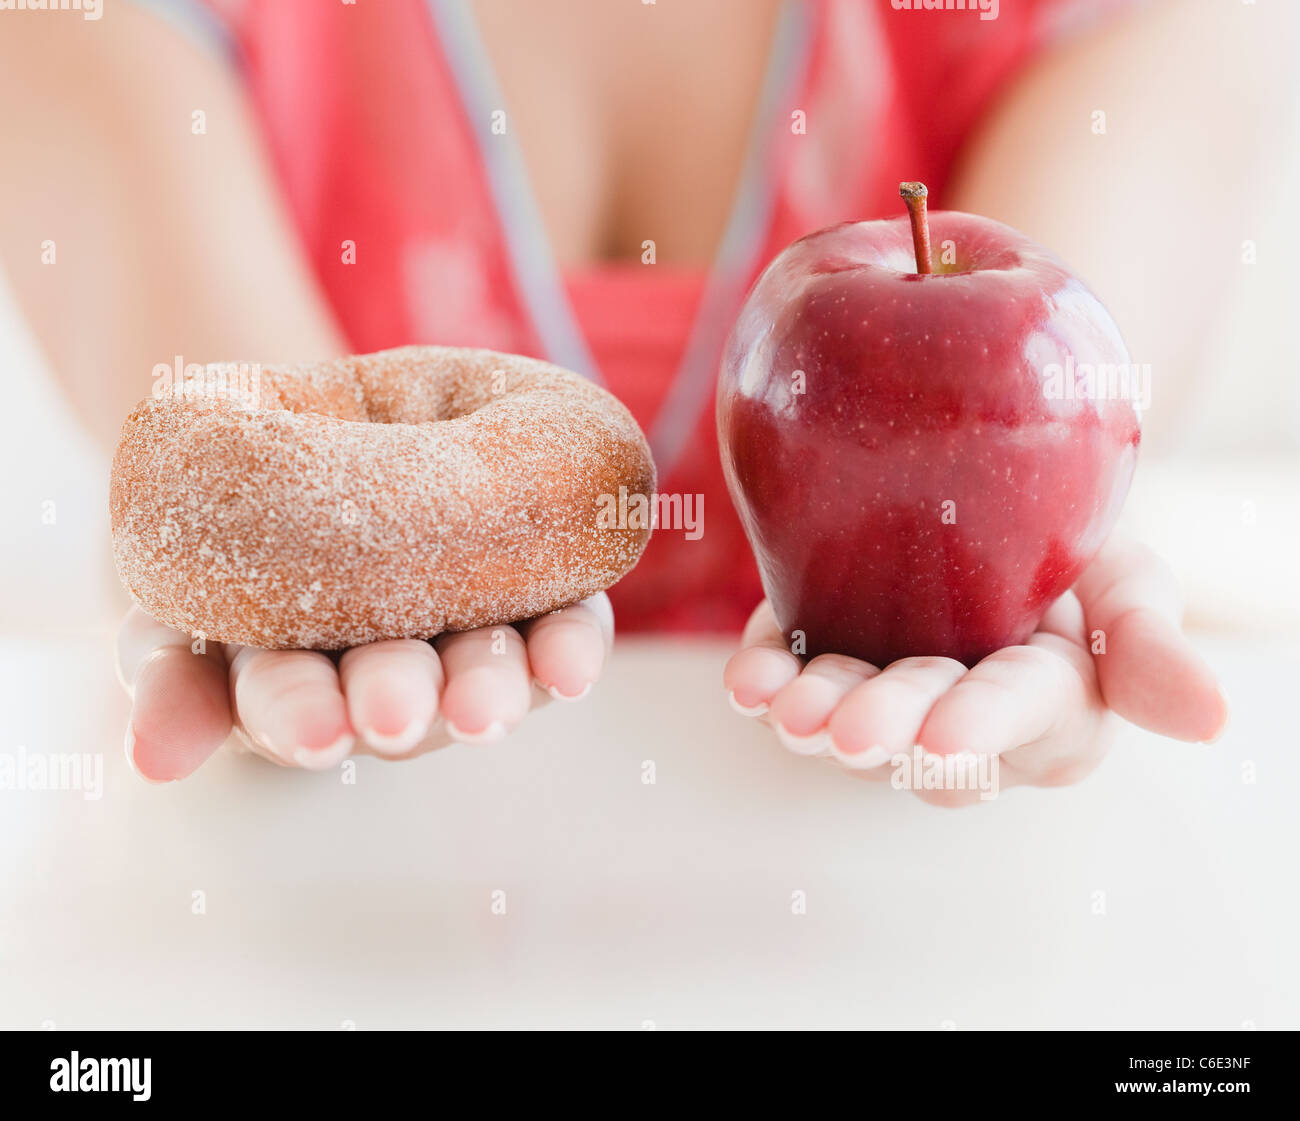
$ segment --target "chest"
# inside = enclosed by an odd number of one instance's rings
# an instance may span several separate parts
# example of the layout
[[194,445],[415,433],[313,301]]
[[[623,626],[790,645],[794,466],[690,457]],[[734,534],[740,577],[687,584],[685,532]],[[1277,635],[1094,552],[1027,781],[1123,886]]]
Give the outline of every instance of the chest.
[[702,265],[712,257],[730,212],[775,30],[779,0],[712,0],[707,4],[592,3],[587,0],[558,0],[522,5],[504,0],[475,0],[473,6],[479,33],[507,112],[506,124],[520,147],[528,179],[555,256],[562,265],[641,258],[645,241],[653,241],[659,262]]

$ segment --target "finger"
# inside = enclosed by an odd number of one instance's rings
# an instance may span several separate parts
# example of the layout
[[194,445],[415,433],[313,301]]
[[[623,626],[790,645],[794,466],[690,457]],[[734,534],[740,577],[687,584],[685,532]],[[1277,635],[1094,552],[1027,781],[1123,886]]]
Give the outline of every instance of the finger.
[[1119,718],[1101,702],[1099,691],[1097,704],[1077,713],[1054,733],[1029,744],[1004,752],[1001,756],[1003,773],[1012,776],[1004,785],[1022,784],[1042,787],[1058,787],[1078,783],[1094,771],[1105,757],[1114,741]]
[[1066,640],[1083,649],[1089,646],[1086,624],[1082,606],[1076,594],[1072,591],[1067,591],[1052,604],[1044,615],[1036,630],[1036,634],[1050,634]]
[[997,799],[1003,791],[1024,783],[1023,777],[1003,758],[996,755],[984,756],[967,755],[963,756],[945,756],[942,785],[921,784],[913,787],[912,791],[918,799],[929,805],[945,809],[962,809]]
[[733,707],[744,716],[760,716],[768,712],[772,698],[799,675],[803,664],[788,648],[768,601],[764,599],[753,612],[743,632],[740,651],[731,658],[724,669],[723,680]]
[[440,636],[436,641],[436,649],[442,661],[447,681],[442,704],[445,726],[452,739],[464,743],[489,743],[502,739],[528,712],[532,697],[531,675],[525,641],[515,628],[503,625]]
[[353,750],[354,738],[336,668],[330,658],[318,652],[299,650],[275,651],[246,647],[234,651],[230,669],[237,718],[250,739],[280,763],[318,771],[338,765]]
[[613,614],[607,597],[603,593],[587,600],[536,619],[519,628],[525,639],[531,672],[541,687],[557,700],[576,701],[586,696],[600,675],[611,648],[613,636]]
[[134,699],[124,741],[127,760],[138,775],[152,782],[174,781],[191,775],[230,735],[232,723],[224,657],[219,643],[208,645],[203,653],[194,653],[190,636],[161,624],[134,607],[119,629],[117,645],[118,676]]
[[346,703],[349,722],[354,730],[376,754],[392,757],[407,754],[426,738],[436,716],[443,683],[443,671],[439,657],[430,642],[412,639],[377,642],[346,651],[340,660],[338,672]]
[[967,751],[979,754],[1000,753],[1035,741],[1050,733],[1059,720],[1087,708],[1087,688],[1077,669],[1064,657],[1040,644],[1007,647],[983,659],[937,701],[923,723],[917,741],[926,750],[943,756]]
[[856,686],[836,709],[829,722],[832,748],[837,759],[852,770],[877,768],[899,752],[908,752],[918,743],[921,727],[934,705],[968,670],[960,661],[940,657],[911,657],[891,664],[881,673]]
[[1181,599],[1175,579],[1162,560],[1141,544],[1122,541],[1106,546],[1075,587],[1083,606],[1103,695],[1111,708],[1127,719],[1157,733],[1190,742],[1213,742],[1221,735],[1228,719],[1228,705],[1213,672],[1181,632]]
[[817,755],[830,753],[831,741],[826,725],[839,703],[856,687],[879,672],[876,667],[860,660],[842,655],[828,654],[813,658],[795,680],[781,688],[771,702],[771,721],[783,745],[796,754]]

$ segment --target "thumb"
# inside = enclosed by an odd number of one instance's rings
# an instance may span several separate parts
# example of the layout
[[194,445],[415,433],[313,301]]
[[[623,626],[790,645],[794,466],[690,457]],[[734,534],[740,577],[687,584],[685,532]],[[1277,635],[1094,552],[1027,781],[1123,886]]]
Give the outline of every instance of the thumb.
[[1102,692],[1109,707],[1127,720],[1162,735],[1190,742],[1212,742],[1221,735],[1227,720],[1227,704],[1214,673],[1181,631],[1182,602],[1177,583],[1167,565],[1145,545],[1121,539],[1107,543],[1075,587],[1082,606]]

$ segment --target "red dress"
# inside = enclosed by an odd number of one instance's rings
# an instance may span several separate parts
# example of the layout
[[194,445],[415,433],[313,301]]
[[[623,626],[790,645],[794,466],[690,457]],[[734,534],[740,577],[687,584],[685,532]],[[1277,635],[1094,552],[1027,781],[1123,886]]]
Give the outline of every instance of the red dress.
[[361,353],[414,342],[480,346],[544,357],[597,379],[626,403],[652,441],[661,492],[703,495],[703,534],[691,541],[681,529],[660,529],[637,568],[611,591],[620,629],[721,631],[738,629],[762,595],[757,572],[722,480],[713,415],[714,380],[724,338],[744,293],[764,264],[794,238],[830,223],[899,214],[898,181],[925,180],[936,208],[962,140],[1010,76],[1043,44],[1110,4],[1101,1],[999,0],[997,19],[982,19],[978,11],[896,10],[892,0],[787,0],[774,42],[734,209],[712,270],[685,270],[660,264],[599,264],[562,274],[550,254],[514,137],[493,134],[493,111],[505,108],[466,4],[458,0],[388,0],[350,4],[312,0],[183,0],[161,9],[229,53],[242,74],[304,250],[353,349]]

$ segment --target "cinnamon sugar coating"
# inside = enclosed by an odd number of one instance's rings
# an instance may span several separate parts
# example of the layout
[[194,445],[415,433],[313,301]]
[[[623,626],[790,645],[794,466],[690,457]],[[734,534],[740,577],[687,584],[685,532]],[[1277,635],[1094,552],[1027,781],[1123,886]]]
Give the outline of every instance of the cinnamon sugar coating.
[[122,583],[145,611],[172,627],[218,641],[272,648],[338,649],[382,639],[414,638],[537,617],[608,588],[634,566],[649,539],[649,528],[609,528],[597,522],[600,495],[653,494],[656,476],[646,439],[624,405],[580,376],[541,361],[483,350],[409,347],[312,365],[263,367],[251,387],[234,366],[218,365],[143,402],[127,417],[113,463],[110,498],[114,556]]

